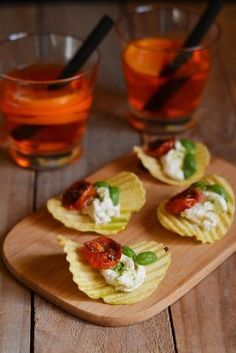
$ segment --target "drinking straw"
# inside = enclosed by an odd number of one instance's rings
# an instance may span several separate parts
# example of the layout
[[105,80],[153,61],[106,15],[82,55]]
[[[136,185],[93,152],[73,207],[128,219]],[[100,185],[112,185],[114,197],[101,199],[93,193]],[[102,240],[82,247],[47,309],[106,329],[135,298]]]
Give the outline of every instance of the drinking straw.
[[[98,23],[85,40],[81,46],[77,51],[72,58],[63,69],[59,75],[57,79],[64,79],[69,78],[76,74],[82,67],[101,42],[103,40],[114,24],[114,22],[108,15],[104,15]],[[21,125],[14,130],[13,130],[11,134],[14,139],[21,141],[27,139],[36,134],[39,130],[46,126],[39,126]],[[67,84],[63,82],[58,84],[54,83],[49,85],[48,88],[50,90],[59,88]]]
[[90,56],[95,50],[106,35],[110,30],[114,24],[113,20],[109,16],[105,15],[102,18],[83,43],[82,45],[77,51],[72,58],[64,68],[59,75],[57,79],[63,79],[71,77],[79,71]]
[[192,55],[192,51],[187,50],[198,46],[224,5],[227,0],[211,0],[194,28],[190,34],[185,41],[182,48],[183,49],[170,64],[166,65],[161,71],[160,76],[167,77],[169,76],[169,78],[165,83],[161,85],[158,89],[149,99],[145,104],[143,108],[145,110],[155,111],[161,109],[171,97],[173,95],[188,81],[188,77],[182,78],[171,78],[180,67],[184,64],[190,59]]

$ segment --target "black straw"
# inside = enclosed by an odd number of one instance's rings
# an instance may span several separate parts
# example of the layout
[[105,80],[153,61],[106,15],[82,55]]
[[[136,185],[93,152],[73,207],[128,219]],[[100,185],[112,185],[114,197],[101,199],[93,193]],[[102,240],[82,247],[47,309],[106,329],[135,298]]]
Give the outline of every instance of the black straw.
[[186,50],[177,55],[175,59],[169,64],[164,67],[161,71],[160,76],[167,77],[165,76],[170,76],[170,79],[162,85],[158,89],[150,98],[145,104],[143,109],[153,111],[160,110],[166,103],[188,80],[188,78],[177,78],[171,79],[171,76],[174,75],[177,70],[190,59],[192,55],[192,51],[186,51],[188,49],[198,46],[217,16],[221,10],[226,1],[224,0],[211,0],[194,28],[184,43],[182,49]]
[[114,24],[113,20],[109,16],[105,15],[102,18],[86,39],[70,61],[64,68],[58,77],[58,79],[63,79],[71,77],[79,71],[90,56],[95,50],[106,35],[110,30]]
[[[72,58],[63,69],[57,78],[58,80],[63,79],[69,78],[76,74],[82,67],[90,56],[96,49],[100,43],[112,27],[114,25],[114,21],[108,16],[105,14],[96,26],[88,36],[81,46],[77,51]],[[53,83],[48,86],[48,89],[51,90],[58,89],[64,86],[66,83],[59,84]]]
[[[86,39],[78,50],[59,75],[57,79],[62,79],[69,78],[76,74],[82,67],[90,56],[95,50],[115,23],[113,21],[109,16],[105,15],[102,18]],[[11,132],[11,136],[18,141],[21,141],[29,138],[33,136],[45,126],[20,125],[15,129]],[[48,89],[50,90],[59,89],[67,83],[57,84],[53,83],[48,86]]]

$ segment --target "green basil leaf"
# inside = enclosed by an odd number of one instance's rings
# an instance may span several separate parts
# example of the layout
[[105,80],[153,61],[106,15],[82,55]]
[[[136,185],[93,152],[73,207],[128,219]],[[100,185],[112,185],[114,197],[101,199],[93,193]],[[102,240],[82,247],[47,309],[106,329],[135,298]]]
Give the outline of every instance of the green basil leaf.
[[196,150],[196,146],[195,143],[194,143],[191,141],[187,139],[180,139],[181,144],[182,144],[185,149],[187,153],[191,153],[194,154]]
[[224,198],[227,203],[229,199],[229,196],[227,192],[223,186],[218,184],[211,184],[213,185],[208,185],[207,190],[210,191],[214,192],[218,194]]
[[193,175],[196,171],[197,170],[196,165],[196,160],[194,155],[190,153],[187,153],[184,158],[183,166],[183,170],[185,178],[186,179],[187,179]]
[[122,247],[122,253],[127,256],[131,258],[134,258],[136,254],[134,250],[131,248],[125,245],[123,246]]
[[193,188],[197,188],[203,190],[207,190],[209,184],[204,181],[199,181],[197,182],[196,182],[191,185]]
[[109,188],[110,192],[110,197],[112,200],[114,206],[118,205],[119,201],[119,191],[118,187],[114,186],[110,186]]
[[103,187],[108,188],[110,188],[110,186],[107,182],[103,181],[98,181],[94,183],[94,187],[97,188]]
[[150,251],[145,251],[147,252],[143,252],[135,256],[134,260],[137,264],[142,265],[148,265],[152,263],[157,261],[157,257],[155,253]]

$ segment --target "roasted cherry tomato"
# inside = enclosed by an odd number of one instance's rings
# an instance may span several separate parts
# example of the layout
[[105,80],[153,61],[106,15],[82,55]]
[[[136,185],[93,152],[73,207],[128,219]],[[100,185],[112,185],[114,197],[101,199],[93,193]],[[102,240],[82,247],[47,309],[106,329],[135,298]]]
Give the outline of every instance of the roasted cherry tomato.
[[148,155],[158,158],[164,155],[168,152],[173,148],[174,148],[175,142],[175,138],[173,137],[166,139],[159,139],[152,142],[148,144],[147,151],[146,151]]
[[109,269],[114,267],[118,263],[120,259],[122,254],[121,245],[115,241],[109,238],[105,237],[99,237],[95,239],[84,243],[82,250],[84,256],[90,265],[92,267],[98,269]]
[[198,190],[191,187],[187,189],[171,198],[166,204],[165,207],[168,212],[172,214],[177,215],[179,214],[186,209],[193,207],[197,202],[201,201],[201,194]]
[[75,183],[68,188],[64,193],[62,197],[62,202],[63,206],[67,207],[67,208],[80,210],[84,208],[90,204],[93,200],[96,195],[96,191],[92,183],[89,182],[84,180],[82,180]]

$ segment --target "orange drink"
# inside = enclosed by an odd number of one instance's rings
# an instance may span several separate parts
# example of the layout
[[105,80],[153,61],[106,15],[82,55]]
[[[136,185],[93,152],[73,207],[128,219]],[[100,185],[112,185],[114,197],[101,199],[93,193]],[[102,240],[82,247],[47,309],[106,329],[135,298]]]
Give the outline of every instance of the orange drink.
[[[53,168],[61,166],[79,157],[81,150],[81,144],[86,125],[89,110],[92,104],[93,92],[97,69],[97,59],[91,66],[86,68],[76,76],[68,79],[58,80],[57,78],[65,65],[58,60],[57,61],[54,53],[55,58],[46,62],[38,60],[28,65],[26,63],[23,67],[13,68],[5,73],[1,82],[0,101],[0,107],[4,117],[6,130],[8,134],[9,148],[11,155],[18,165],[23,167],[42,168]],[[58,39],[54,36],[59,41],[63,40],[60,35]]]
[[[181,48],[181,41],[177,40],[162,38],[146,38],[131,42],[123,52],[122,56],[123,60],[124,73],[127,85],[128,101],[133,110],[141,113],[147,110],[147,114],[151,114],[158,119],[164,116],[166,120],[177,120],[189,115],[198,107],[201,95],[210,70],[211,58],[209,51],[194,51],[190,59],[173,75],[171,79],[180,78],[186,79],[186,83],[174,94],[172,95],[160,109],[150,111],[144,108],[149,99],[158,89],[160,90],[163,84],[169,80],[169,76],[160,75],[162,69],[171,62],[174,58],[172,51],[177,50]],[[164,50],[168,51],[164,56],[163,53]]]
[[117,24],[117,31],[122,45],[122,62],[127,91],[128,104],[129,108],[128,118],[133,127],[149,133],[172,133],[182,131],[193,126],[195,122],[194,112],[199,107],[203,90],[209,74],[212,62],[212,55],[211,48],[218,35],[218,27],[214,25],[200,46],[186,49],[183,44],[198,20],[198,16],[175,8],[163,9],[147,5],[139,7],[120,19]]

